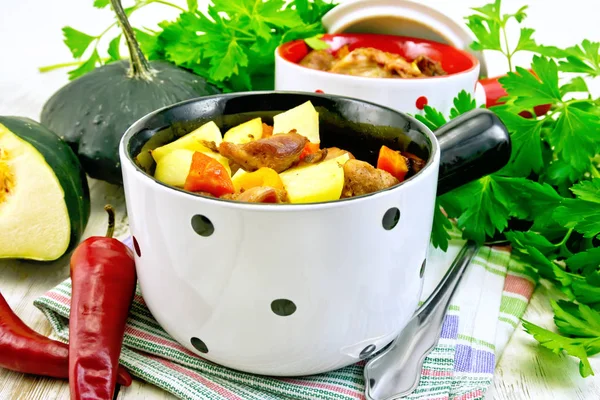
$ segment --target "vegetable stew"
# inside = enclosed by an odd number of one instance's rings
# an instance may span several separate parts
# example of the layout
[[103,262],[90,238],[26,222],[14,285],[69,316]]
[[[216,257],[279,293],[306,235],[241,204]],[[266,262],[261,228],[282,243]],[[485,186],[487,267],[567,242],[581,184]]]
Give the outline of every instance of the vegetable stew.
[[[273,116],[273,125],[268,125],[260,116],[234,126],[222,133],[215,121],[211,121],[169,143],[148,151],[156,165],[153,175],[158,181],[177,188],[207,196],[243,202],[258,203],[288,203],[295,204],[333,201],[368,194],[395,186],[420,171],[425,166],[425,160],[411,153],[396,151],[384,145],[380,147],[376,166],[358,159],[350,152],[342,148],[321,146],[319,130],[319,114],[311,102],[307,101],[299,106]],[[137,160],[145,155],[142,151]]]
[[446,75],[440,63],[424,55],[419,56],[410,62],[400,55],[369,47],[361,47],[350,51],[347,44],[334,53],[329,50],[312,50],[300,61],[300,65],[310,68],[340,74],[366,77],[385,78],[419,78]]

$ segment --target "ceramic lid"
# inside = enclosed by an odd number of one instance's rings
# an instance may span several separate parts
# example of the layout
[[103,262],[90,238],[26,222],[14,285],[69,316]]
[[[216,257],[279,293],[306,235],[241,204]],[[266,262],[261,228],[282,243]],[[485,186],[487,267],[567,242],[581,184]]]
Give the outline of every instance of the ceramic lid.
[[481,63],[480,76],[487,77],[487,66],[482,52],[472,50],[469,46],[472,42],[474,37],[465,24],[459,23],[453,19],[437,10],[423,4],[407,0],[351,0],[338,5],[324,16],[322,21],[328,33],[372,33],[414,37],[426,39],[448,44],[467,51],[474,55]]

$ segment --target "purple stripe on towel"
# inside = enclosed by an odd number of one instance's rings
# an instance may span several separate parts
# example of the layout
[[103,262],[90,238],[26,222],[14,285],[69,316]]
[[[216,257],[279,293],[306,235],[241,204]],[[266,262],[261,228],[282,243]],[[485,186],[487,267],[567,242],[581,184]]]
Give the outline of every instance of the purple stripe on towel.
[[492,374],[494,372],[495,360],[495,353],[488,351],[475,349],[469,346],[458,344],[456,348],[454,370],[460,372],[484,373],[488,373]]
[[447,339],[456,339],[457,337],[459,320],[458,316],[454,315],[446,315],[444,321],[440,337]]

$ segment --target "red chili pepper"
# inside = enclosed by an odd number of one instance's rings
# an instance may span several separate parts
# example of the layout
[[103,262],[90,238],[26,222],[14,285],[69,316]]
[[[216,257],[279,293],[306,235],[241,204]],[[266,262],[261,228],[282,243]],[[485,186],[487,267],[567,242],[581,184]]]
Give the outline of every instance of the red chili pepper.
[[118,363],[124,336],[125,327],[136,286],[136,274],[133,254],[129,248],[117,239],[112,238],[114,230],[114,211],[109,205],[104,208],[109,213],[109,225],[106,237],[90,237],[78,246],[71,257],[72,298],[69,328],[70,343],[69,372],[71,399],[103,399],[112,400],[115,387]]
[[397,179],[402,182],[409,170],[408,165],[406,159],[402,156],[400,152],[391,149],[385,146],[382,146],[379,154],[377,164],[377,168],[388,172]]
[[213,158],[199,152],[195,152],[192,159],[190,170],[183,189],[194,192],[205,192],[217,197],[227,194],[235,193],[235,189],[231,179],[225,167],[219,162]]
[[[69,377],[69,345],[46,337],[36,332],[27,326],[12,310],[2,295],[0,293],[0,367],[14,371],[29,374],[65,379]],[[128,387],[133,379],[123,367],[119,367],[118,376],[118,383]]]

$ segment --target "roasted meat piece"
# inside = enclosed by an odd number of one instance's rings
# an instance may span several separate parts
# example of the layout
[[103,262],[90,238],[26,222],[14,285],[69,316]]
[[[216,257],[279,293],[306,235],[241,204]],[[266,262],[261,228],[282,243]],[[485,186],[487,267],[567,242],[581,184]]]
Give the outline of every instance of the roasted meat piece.
[[381,57],[381,51],[370,48],[360,48],[354,50],[334,64],[330,70],[330,72],[334,73],[365,77],[388,78],[392,78],[393,74],[391,70],[385,67],[385,56]]
[[336,58],[332,54],[325,50],[313,50],[306,55],[300,62],[300,65],[313,69],[324,71],[329,71],[333,65],[336,61]]
[[417,67],[399,55],[382,51],[372,48],[359,48],[354,50],[335,64],[331,70],[331,72],[358,76],[391,78],[395,77],[408,78],[415,78],[422,75]]
[[263,186],[256,186],[258,187],[253,187],[241,193],[230,194],[221,197],[225,199],[253,203],[284,203],[288,202],[287,194],[285,190]]
[[358,196],[389,188],[399,183],[399,180],[387,172],[376,168],[366,162],[354,159],[347,161],[344,165],[345,182],[341,197],[344,198]]
[[214,141],[210,141],[202,140],[202,145],[215,152],[218,152],[218,147]]
[[219,153],[230,160],[239,165],[246,171],[251,172],[263,167],[273,168],[278,173],[284,171],[300,160],[300,156],[305,146],[308,142],[307,138],[293,131],[286,134],[279,134],[266,138],[257,140],[241,145],[226,142],[222,142],[219,146]]
[[317,151],[314,153],[307,155],[302,161],[308,164],[313,164],[317,163],[326,159],[328,153],[328,149],[326,147],[325,149],[321,149]]
[[423,75],[428,76],[435,76],[446,75],[446,72],[442,68],[440,63],[426,56],[421,55],[416,58],[414,62],[417,66]]
[[407,160],[407,165],[408,163],[410,174],[411,176],[417,173],[424,167],[426,163],[425,160],[424,160],[417,156],[411,153],[406,152],[402,152],[403,157]]

